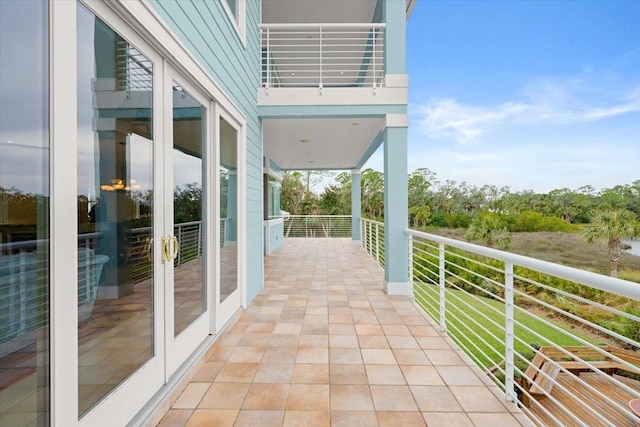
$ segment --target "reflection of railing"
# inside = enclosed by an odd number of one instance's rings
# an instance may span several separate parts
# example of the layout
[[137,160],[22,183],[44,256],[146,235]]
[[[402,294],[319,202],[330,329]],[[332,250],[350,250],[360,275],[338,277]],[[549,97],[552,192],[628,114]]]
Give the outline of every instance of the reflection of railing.
[[384,23],[372,24],[357,23],[351,24],[290,24],[264,24],[260,25],[262,44],[261,67],[264,87],[374,87],[384,85],[384,33],[386,25]]
[[292,237],[333,238],[338,238],[351,237],[351,215],[292,215],[283,217],[284,221],[284,238]]
[[[537,425],[632,425],[633,415],[626,404],[631,399],[640,397],[640,285],[572,268],[408,229],[409,238],[410,278],[415,299],[440,327],[450,337],[505,391],[505,399],[514,403]],[[363,244],[369,253],[375,254],[383,224],[362,219]],[[384,251],[378,251],[378,256],[384,257]]]

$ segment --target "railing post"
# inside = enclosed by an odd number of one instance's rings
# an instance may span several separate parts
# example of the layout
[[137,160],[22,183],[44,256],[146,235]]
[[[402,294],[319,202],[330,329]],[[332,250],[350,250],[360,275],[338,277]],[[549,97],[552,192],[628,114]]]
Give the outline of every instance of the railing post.
[[379,265],[380,264],[379,251],[379,226],[377,223],[375,226],[376,233],[375,237],[376,247],[376,261]]
[[372,85],[375,90],[376,87],[376,30],[375,25],[372,29]]
[[413,235],[410,234],[408,237],[409,260],[409,278],[412,290],[412,299],[413,297],[414,275],[413,258]]
[[265,61],[266,75],[266,88],[268,89],[270,86],[270,81],[271,75],[270,77],[271,72],[270,67],[270,29],[271,28],[267,27],[266,44],[266,57]]
[[320,26],[319,31],[319,68],[320,75],[319,76],[320,79],[319,84],[319,89],[322,90],[323,86],[323,30],[322,26]]
[[507,401],[516,402],[517,398],[515,391],[514,376],[514,315],[513,264],[509,262],[505,262],[505,348],[505,397]]
[[202,253],[201,246],[202,246],[201,241],[202,243],[202,222],[199,222],[198,225],[198,234],[197,253],[197,257],[200,257]]
[[446,332],[446,307],[445,282],[446,284],[445,275],[446,270],[445,255],[445,247],[444,243],[439,243],[439,294],[440,308],[439,312],[440,322],[440,327],[441,331]]

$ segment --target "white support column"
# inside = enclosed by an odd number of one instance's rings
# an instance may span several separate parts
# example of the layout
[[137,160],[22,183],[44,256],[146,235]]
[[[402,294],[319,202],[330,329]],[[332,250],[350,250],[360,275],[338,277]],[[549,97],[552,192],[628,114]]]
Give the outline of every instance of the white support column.
[[361,236],[360,224],[361,214],[361,170],[357,169],[351,171],[351,204],[352,226],[352,240],[355,242],[361,242]]
[[384,235],[385,263],[385,272],[384,289],[387,294],[394,295],[412,295],[412,286],[409,280],[409,270],[408,237],[405,233],[405,229],[408,228],[408,189],[407,166],[407,127],[402,126],[398,127],[387,127],[384,132],[384,217],[385,231]]

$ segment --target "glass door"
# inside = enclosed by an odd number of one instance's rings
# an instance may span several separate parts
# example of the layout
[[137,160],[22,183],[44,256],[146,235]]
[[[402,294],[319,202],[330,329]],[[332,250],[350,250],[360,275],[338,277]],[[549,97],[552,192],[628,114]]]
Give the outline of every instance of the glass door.
[[239,253],[238,238],[240,225],[238,203],[240,199],[238,191],[242,188],[239,182],[240,162],[241,153],[239,149],[239,126],[229,117],[222,115],[217,118],[219,142],[218,169],[219,173],[218,180],[219,184],[218,199],[220,216],[219,233],[219,276],[217,292],[217,329],[228,321],[241,304],[241,295],[239,283]]
[[167,140],[165,151],[168,162],[165,167],[165,189],[171,193],[166,195],[171,210],[166,217],[170,221],[165,225],[164,252],[167,289],[166,328],[168,352],[168,376],[195,350],[209,332],[207,276],[208,242],[207,236],[208,226],[207,170],[208,110],[208,101],[172,70],[168,70],[165,79],[165,89],[170,91],[165,98],[171,116],[165,119]]
[[128,419],[148,400],[164,381],[164,357],[163,302],[161,290],[164,286],[159,246],[163,222],[162,175],[162,130],[158,123],[162,106],[158,91],[162,84],[162,60],[120,21],[105,9],[99,17],[85,5],[77,3],[77,183],[78,236],[77,240],[78,332],[78,415],[83,425],[102,425],[107,418],[117,425],[119,419]]

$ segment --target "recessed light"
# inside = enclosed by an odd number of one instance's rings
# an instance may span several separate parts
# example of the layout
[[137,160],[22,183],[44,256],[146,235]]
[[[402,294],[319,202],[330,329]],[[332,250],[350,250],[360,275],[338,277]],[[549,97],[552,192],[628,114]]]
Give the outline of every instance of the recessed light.
[[360,124],[357,122],[352,122],[351,125],[353,126],[357,126]]
[[307,139],[300,139],[299,142],[302,143],[307,143],[310,141]]
[[308,163],[314,163],[314,161],[310,160],[309,159]]
[[295,72],[291,72],[291,76],[295,76]]
[[344,71],[342,71],[341,70],[340,75],[344,75]]

